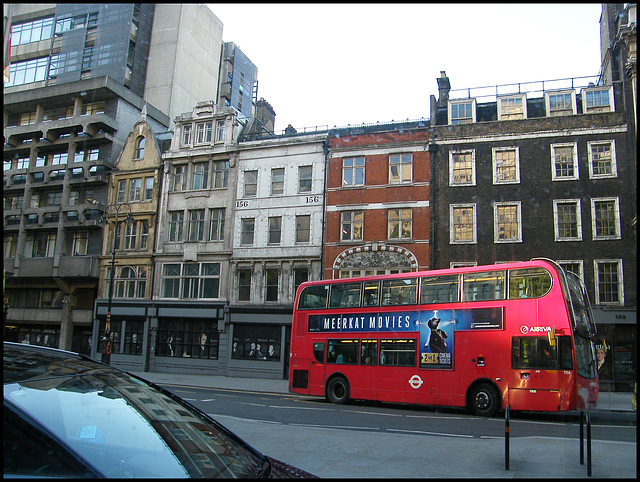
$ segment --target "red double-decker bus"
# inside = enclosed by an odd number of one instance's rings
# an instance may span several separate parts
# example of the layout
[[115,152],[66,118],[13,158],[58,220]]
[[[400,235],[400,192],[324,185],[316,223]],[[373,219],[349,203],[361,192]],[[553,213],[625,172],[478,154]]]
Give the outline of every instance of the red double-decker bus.
[[289,388],[292,393],[323,396],[336,404],[358,399],[417,404],[468,407],[476,415],[491,416],[507,406],[514,410],[555,411],[586,409],[597,401],[598,387],[594,340],[595,326],[587,293],[579,277],[547,259],[535,259],[522,262],[356,278],[306,282],[299,287],[292,321]]

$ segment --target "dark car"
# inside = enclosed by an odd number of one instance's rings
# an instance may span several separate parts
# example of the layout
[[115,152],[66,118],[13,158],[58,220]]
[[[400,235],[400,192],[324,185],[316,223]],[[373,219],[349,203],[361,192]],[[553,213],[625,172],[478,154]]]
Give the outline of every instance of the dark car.
[[195,477],[200,478],[223,477],[301,478],[314,476],[306,472],[263,455],[207,415],[170,392],[139,377],[71,352],[4,342],[4,477],[11,477]]

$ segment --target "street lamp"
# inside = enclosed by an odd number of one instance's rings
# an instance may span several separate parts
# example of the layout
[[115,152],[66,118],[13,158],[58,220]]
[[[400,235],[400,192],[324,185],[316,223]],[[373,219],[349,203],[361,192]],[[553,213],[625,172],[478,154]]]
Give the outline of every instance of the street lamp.
[[107,216],[110,210],[115,214],[115,218],[112,245],[111,273],[110,278],[108,301],[108,307],[103,340],[104,343],[102,351],[102,362],[106,364],[110,364],[111,347],[110,332],[111,311],[114,285],[116,246],[116,237],[118,226],[118,219],[121,209],[125,212],[128,210],[125,220],[128,226],[132,226],[134,219],[131,212],[131,207],[129,203],[124,202],[106,205],[102,216],[98,222],[104,225],[108,224]]

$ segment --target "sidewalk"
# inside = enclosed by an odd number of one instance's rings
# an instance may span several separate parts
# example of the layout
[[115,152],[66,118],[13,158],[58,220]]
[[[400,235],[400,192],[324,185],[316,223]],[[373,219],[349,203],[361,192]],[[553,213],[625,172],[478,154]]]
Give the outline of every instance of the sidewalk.
[[[505,469],[506,461],[504,437],[473,437],[469,438],[430,434],[416,422],[416,433],[377,431],[260,421],[245,417],[235,417],[211,413],[215,419],[261,452],[323,478],[514,478],[584,478],[588,475],[586,447],[583,466],[579,464],[580,448],[578,432],[570,428],[571,435],[564,438],[540,436],[511,436],[509,444],[509,470]],[[171,389],[174,385],[287,394],[289,381],[214,376],[135,372],[138,376]],[[637,478],[637,444],[633,442],[592,440],[592,478]],[[603,393],[596,410],[631,412],[631,393]]]
[[[180,385],[207,388],[233,389],[269,393],[288,393],[288,380],[245,378],[217,376],[179,374],[148,372],[131,372],[158,385]],[[596,407],[591,410],[600,411],[633,412],[631,402],[632,392],[601,392]]]

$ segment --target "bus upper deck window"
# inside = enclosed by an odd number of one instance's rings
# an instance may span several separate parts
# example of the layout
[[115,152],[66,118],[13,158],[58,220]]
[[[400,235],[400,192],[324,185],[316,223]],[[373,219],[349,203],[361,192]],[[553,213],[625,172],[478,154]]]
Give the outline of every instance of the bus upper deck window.
[[331,291],[329,307],[356,307],[360,306],[360,301],[361,283],[346,283],[344,284],[335,284],[331,285]]
[[523,269],[518,269],[509,271],[509,299],[533,298],[542,297],[550,291],[552,279],[550,274],[545,268],[527,268]]
[[382,305],[398,305],[415,304],[417,299],[417,278],[408,278],[406,279],[395,279],[383,280],[382,289]]
[[328,285],[312,285],[304,288],[300,295],[298,306],[298,309],[313,309],[326,308],[328,291]]
[[505,299],[505,294],[504,290],[505,284],[505,275],[504,271],[493,271],[489,272],[469,273],[463,274],[463,301],[471,301],[500,300]]
[[447,275],[445,276],[439,276],[423,277],[421,280],[421,304],[452,302],[458,302],[458,275]]
[[368,281],[364,283],[364,287],[363,306],[377,306],[379,303],[379,291],[380,293],[379,285],[379,281]]

